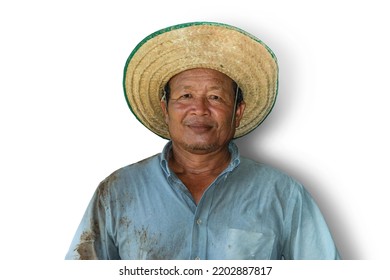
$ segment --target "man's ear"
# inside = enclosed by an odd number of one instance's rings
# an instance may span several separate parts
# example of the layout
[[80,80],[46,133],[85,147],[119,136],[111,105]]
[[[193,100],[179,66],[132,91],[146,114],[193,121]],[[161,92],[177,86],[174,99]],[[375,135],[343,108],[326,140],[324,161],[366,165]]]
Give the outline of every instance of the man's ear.
[[160,105],[162,109],[162,111],[165,117],[165,122],[168,123],[168,117],[169,119],[168,112],[168,105],[166,100],[165,98],[160,101]]
[[246,104],[244,101],[241,101],[238,105],[236,109],[235,118],[235,124],[236,128],[239,127],[240,123],[241,120],[245,110]]

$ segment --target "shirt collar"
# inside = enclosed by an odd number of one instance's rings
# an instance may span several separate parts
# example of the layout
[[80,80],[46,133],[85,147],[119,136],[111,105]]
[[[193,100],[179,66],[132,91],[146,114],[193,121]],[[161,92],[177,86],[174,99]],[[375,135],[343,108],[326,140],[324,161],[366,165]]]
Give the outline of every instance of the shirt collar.
[[[229,165],[228,166],[222,173],[226,172],[230,172],[240,164],[240,156],[237,145],[232,141],[231,140],[228,147],[231,155],[231,160]],[[160,165],[163,170],[166,174],[167,176],[171,176],[171,171],[168,165],[168,162],[172,148],[172,141],[169,141],[164,147],[160,157]]]

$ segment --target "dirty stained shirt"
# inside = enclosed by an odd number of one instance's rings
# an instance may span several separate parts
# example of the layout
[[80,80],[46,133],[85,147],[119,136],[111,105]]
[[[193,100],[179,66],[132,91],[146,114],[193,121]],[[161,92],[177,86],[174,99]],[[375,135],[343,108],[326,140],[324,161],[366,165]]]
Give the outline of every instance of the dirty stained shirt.
[[255,162],[239,155],[238,149],[232,141],[229,145],[231,160],[229,165],[208,188],[197,205],[186,187],[168,167],[168,160],[172,146],[169,141],[162,153],[118,170],[105,179],[96,190],[87,208],[69,249],[66,259],[233,259],[339,259],[338,253],[326,223],[318,207],[307,191],[296,181],[289,176],[269,166]]

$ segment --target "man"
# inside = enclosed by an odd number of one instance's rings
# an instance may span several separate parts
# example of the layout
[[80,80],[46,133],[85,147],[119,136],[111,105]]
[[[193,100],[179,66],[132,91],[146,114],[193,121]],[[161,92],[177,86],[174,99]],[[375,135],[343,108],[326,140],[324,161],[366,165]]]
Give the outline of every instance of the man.
[[145,126],[158,135],[169,140],[162,153],[118,170],[105,179],[98,187],[86,211],[67,254],[66,259],[338,259],[339,255],[325,221],[314,201],[301,185],[289,176],[275,169],[240,156],[233,139],[245,135],[257,127],[271,111],[277,94],[278,69],[275,56],[265,44],[251,35],[235,27],[219,23],[197,22],[169,27],[152,34],[144,39],[130,55],[125,68],[124,87],[128,103],[133,113]]

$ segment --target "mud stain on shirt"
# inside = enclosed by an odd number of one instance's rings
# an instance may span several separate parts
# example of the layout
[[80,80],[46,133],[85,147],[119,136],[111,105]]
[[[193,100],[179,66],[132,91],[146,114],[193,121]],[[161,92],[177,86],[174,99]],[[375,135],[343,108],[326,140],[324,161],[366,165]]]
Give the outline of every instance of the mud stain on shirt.
[[95,235],[92,231],[87,231],[89,232],[84,232],[81,236],[79,245],[77,246],[76,250],[79,255],[79,259],[82,260],[95,260],[99,259],[97,257],[96,252],[94,247]]

